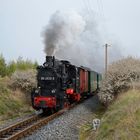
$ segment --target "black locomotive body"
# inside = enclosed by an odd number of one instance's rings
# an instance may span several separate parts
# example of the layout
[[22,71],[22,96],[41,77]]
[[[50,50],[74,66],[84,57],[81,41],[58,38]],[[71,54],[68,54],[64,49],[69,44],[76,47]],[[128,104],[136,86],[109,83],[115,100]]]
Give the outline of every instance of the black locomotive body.
[[[91,85],[90,80],[94,85],[95,86],[94,91],[98,89],[95,85],[99,85],[99,78],[96,82],[94,77],[93,81],[91,81],[90,76],[89,76],[92,71],[87,70],[82,67],[82,68],[76,66],[71,64],[70,62],[62,60],[58,60],[53,56],[48,56],[46,57],[46,61],[42,66],[38,66],[37,69],[37,88],[33,90],[32,94],[31,95],[32,101],[32,105],[34,109],[39,110],[41,109],[46,112],[46,111],[51,110],[59,110],[72,103],[75,102],[79,101],[82,96],[94,92],[89,89],[91,89]],[[99,75],[98,73],[95,77]]]

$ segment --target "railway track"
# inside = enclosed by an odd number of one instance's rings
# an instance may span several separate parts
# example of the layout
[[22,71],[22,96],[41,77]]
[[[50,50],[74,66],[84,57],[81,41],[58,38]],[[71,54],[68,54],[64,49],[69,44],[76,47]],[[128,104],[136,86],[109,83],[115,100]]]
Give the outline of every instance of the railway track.
[[35,115],[29,118],[22,121],[15,123],[17,124],[10,125],[10,126],[0,130],[0,140],[18,140],[26,136],[31,134],[36,130],[45,125],[50,121],[57,117],[61,115],[68,110],[72,109],[74,107],[78,104],[83,102],[85,100],[82,100],[78,103],[71,104],[70,106],[69,106],[51,115],[47,117],[39,115]]
[[31,117],[27,119],[12,125],[8,127],[1,130],[0,131],[0,140],[17,140],[22,138],[25,137],[25,136],[30,134],[36,130],[44,125],[45,125],[50,121],[64,113],[67,109],[70,109],[68,108],[66,109],[60,110],[60,111],[55,113],[55,114],[52,115],[47,117],[43,117],[36,115]]

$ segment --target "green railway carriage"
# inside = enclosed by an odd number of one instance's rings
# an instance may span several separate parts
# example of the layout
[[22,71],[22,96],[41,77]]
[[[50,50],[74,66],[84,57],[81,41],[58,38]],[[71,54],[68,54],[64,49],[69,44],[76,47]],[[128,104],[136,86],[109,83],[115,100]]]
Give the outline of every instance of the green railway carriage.
[[97,87],[99,90],[101,86],[102,76],[102,75],[98,73],[97,76]]
[[90,93],[94,93],[96,91],[100,88],[100,84],[101,78],[102,77],[101,74],[98,73],[94,71],[89,71],[89,91]]

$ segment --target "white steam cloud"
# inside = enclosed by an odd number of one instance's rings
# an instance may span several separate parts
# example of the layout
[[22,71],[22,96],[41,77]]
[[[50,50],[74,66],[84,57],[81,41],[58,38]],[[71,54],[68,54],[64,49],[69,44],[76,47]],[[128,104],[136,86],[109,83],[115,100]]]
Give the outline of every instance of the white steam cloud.
[[[106,36],[99,27],[97,23],[93,14],[90,15],[85,12],[82,16],[75,12],[74,11],[70,12],[63,12],[57,11],[57,12],[53,14],[45,30],[43,36],[44,34],[45,51],[46,55],[56,55],[54,56],[60,59],[65,59],[76,65],[82,65],[90,68],[97,71],[102,72],[104,69],[104,51],[103,44],[105,44],[107,38],[104,39]],[[120,54],[119,47],[117,46],[116,48],[110,49],[109,53],[110,57],[110,61],[112,59],[113,61],[119,58]]]

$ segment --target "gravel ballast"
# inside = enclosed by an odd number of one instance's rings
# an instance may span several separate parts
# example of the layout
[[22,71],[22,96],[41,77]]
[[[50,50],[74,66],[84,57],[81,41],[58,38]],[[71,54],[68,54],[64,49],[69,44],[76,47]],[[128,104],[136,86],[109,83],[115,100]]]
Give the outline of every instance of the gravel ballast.
[[91,98],[78,105],[72,109],[68,111],[62,115],[51,121],[45,126],[41,127],[40,129],[36,131],[31,135],[23,139],[24,140],[78,140],[79,138],[79,134],[80,126],[88,122],[90,122],[92,123],[93,114],[98,107],[99,106],[99,102],[97,96],[95,96]]

